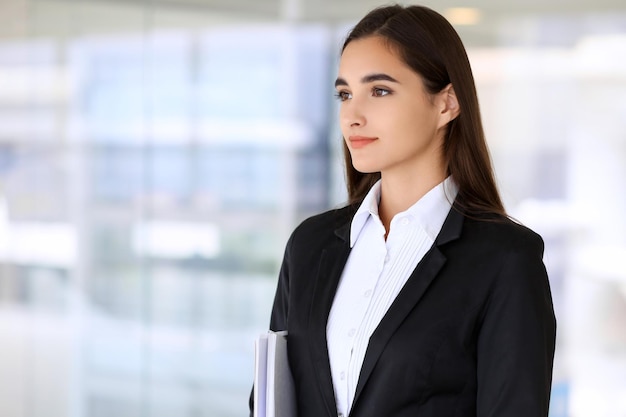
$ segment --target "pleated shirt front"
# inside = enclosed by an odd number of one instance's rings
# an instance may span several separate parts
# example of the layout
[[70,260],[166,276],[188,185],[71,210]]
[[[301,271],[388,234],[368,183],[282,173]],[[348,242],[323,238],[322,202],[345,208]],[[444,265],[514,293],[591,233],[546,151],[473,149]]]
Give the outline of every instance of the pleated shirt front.
[[350,243],[352,249],[340,281],[327,322],[327,342],[338,417],[345,417],[349,414],[370,337],[419,262],[434,243],[456,196],[457,189],[453,179],[449,177],[431,190],[406,211],[399,213],[392,219],[388,236],[385,241],[385,229],[378,213],[382,182],[377,182],[368,193],[352,220]]

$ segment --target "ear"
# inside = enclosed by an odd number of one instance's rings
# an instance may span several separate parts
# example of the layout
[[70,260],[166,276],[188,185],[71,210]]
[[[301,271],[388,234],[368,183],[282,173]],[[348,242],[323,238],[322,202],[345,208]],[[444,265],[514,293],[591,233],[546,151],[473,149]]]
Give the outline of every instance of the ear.
[[459,115],[461,109],[460,108],[457,97],[452,84],[449,84],[437,94],[437,103],[439,107],[439,114],[440,118],[438,127],[442,128]]

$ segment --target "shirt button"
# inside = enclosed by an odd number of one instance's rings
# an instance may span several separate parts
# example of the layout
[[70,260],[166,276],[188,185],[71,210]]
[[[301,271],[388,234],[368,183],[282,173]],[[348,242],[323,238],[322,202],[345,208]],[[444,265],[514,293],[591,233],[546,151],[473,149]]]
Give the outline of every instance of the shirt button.
[[342,371],[340,374],[340,379],[343,380],[345,379],[345,372]]
[[405,226],[409,224],[410,223],[410,219],[407,218],[403,218],[401,221],[401,225]]
[[356,331],[354,328],[352,329],[348,332],[348,336],[351,337],[353,337],[355,335]]
[[384,262],[387,263],[388,263],[390,259],[390,255],[386,255],[384,259]]
[[367,297],[366,298],[371,296],[372,292],[372,290],[369,290],[365,291],[363,295],[365,296],[363,297]]

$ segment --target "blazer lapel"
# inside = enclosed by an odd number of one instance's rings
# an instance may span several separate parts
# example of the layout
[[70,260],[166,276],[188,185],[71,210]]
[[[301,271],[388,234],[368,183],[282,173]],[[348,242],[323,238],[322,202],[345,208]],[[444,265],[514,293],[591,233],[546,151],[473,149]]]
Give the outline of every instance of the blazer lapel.
[[335,239],[322,252],[314,290],[309,318],[310,339],[312,359],[316,372],[317,381],[328,412],[328,416],[336,416],[336,407],[327,347],[326,328],[327,321],[339,281],[350,252],[349,238],[350,221],[335,231]]
[[379,324],[370,338],[366,353],[359,377],[353,402],[356,403],[375,366],[387,343],[404,320],[422,297],[435,277],[446,262],[446,258],[438,247],[459,237],[463,222],[463,215],[452,208],[433,246],[419,263]]

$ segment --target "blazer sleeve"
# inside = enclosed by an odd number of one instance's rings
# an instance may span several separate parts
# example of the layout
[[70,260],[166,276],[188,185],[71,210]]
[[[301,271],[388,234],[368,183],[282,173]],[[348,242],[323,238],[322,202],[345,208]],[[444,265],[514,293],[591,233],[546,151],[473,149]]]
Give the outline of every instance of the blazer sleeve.
[[540,237],[533,233],[530,237],[516,245],[504,255],[500,271],[493,284],[488,298],[478,336],[477,355],[477,417],[548,417],[556,330],[556,324],[547,274],[542,259],[544,245]]
[[[289,272],[290,266],[289,257],[291,250],[290,248],[293,240],[293,234],[287,244],[280,270],[278,282],[272,309],[270,321],[270,329],[274,331],[287,330],[287,322],[289,305],[288,301],[289,297]],[[254,401],[254,387],[253,387],[250,394],[249,401],[249,416],[253,417]]]
[[281,266],[274,300],[270,320],[270,329],[276,331],[287,330],[287,325],[289,309],[290,269],[290,260],[291,248],[294,238],[292,233],[292,235],[287,243]]

